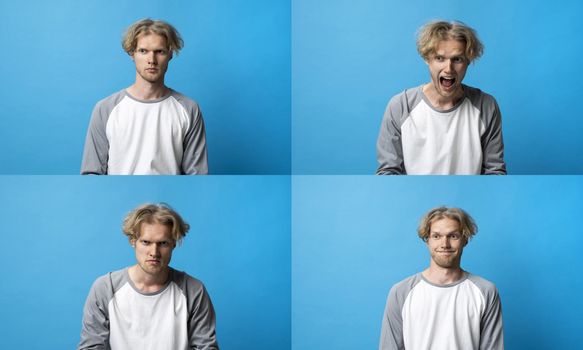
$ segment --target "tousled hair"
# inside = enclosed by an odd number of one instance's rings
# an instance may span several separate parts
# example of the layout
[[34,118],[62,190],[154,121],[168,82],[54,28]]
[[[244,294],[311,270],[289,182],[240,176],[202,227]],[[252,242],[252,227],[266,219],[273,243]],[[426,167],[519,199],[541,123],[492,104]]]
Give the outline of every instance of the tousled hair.
[[132,56],[135,50],[136,50],[137,42],[140,36],[153,33],[165,37],[168,50],[177,55],[184,45],[184,43],[178,31],[170,24],[163,21],[146,18],[133,23],[126,31],[122,39],[122,46],[125,52]]
[[417,232],[419,237],[424,241],[427,241],[430,235],[431,224],[441,219],[446,218],[459,222],[461,233],[465,238],[467,243],[478,232],[478,228],[472,217],[462,209],[458,208],[450,208],[442,206],[431,210],[423,216],[419,224]]
[[140,236],[142,223],[152,224],[156,223],[167,226],[170,228],[172,236],[175,242],[180,243],[190,228],[189,224],[184,221],[180,215],[167,204],[163,203],[157,203],[155,204],[147,203],[136,208],[129,212],[123,221],[122,229],[123,233],[127,236],[130,242],[137,240]]
[[456,21],[449,22],[443,21],[434,21],[426,24],[420,28],[417,38],[417,49],[419,53],[424,60],[428,61],[435,52],[440,41],[451,39],[465,43],[465,50],[464,54],[469,64],[478,59],[482,56],[484,48],[477,35],[476,31],[462,22]]

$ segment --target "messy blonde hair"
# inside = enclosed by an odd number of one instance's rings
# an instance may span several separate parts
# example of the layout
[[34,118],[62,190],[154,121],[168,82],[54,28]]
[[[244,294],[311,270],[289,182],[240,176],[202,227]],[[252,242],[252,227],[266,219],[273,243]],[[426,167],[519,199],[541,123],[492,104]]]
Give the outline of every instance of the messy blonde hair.
[[153,33],[165,37],[168,50],[177,55],[184,45],[184,43],[179,33],[173,26],[166,22],[159,20],[153,20],[148,18],[137,21],[130,26],[125,33],[122,39],[122,46],[125,52],[132,56],[136,48],[138,39],[140,36]]
[[167,226],[170,228],[173,239],[178,243],[180,243],[190,228],[189,224],[185,222],[179,214],[171,208],[168,204],[162,203],[153,204],[148,203],[140,206],[128,213],[123,222],[122,229],[123,233],[127,236],[130,242],[137,240],[140,236],[142,223],[152,224],[156,223]]
[[461,233],[465,238],[467,243],[477,232],[478,228],[473,219],[467,212],[459,208],[450,208],[443,206],[440,207],[435,208],[426,213],[422,219],[418,227],[418,235],[423,241],[427,241],[430,235],[431,226],[434,222],[444,218],[447,218],[459,222]]
[[484,47],[479,39],[475,30],[471,28],[462,22],[456,21],[451,22],[441,21],[432,21],[420,28],[417,39],[417,49],[422,58],[427,61],[434,54],[439,42],[450,39],[465,43],[465,57],[469,64],[482,56]]

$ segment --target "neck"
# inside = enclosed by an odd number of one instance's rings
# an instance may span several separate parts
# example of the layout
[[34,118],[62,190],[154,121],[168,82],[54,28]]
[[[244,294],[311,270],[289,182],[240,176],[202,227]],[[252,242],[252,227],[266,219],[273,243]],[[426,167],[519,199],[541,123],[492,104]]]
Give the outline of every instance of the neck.
[[457,91],[450,97],[445,97],[437,93],[436,89],[432,82],[423,86],[422,90],[425,95],[433,107],[439,110],[447,110],[452,108],[463,98],[464,94],[463,90],[461,88]]
[[156,292],[163,288],[168,280],[169,272],[168,268],[155,275],[146,273],[142,270],[140,266],[134,265],[128,269],[129,276],[136,288],[143,292],[150,292],[148,293]]
[[438,285],[445,285],[454,283],[460,280],[463,276],[464,271],[459,266],[455,267],[447,268],[441,267],[433,263],[433,260],[429,267],[425,270],[422,273],[425,278],[432,283]]
[[141,77],[137,77],[135,83],[128,88],[127,87],[127,92],[134,97],[141,100],[153,100],[161,98],[166,95],[168,89],[165,85],[163,80],[158,82],[154,82],[154,83],[143,80]]

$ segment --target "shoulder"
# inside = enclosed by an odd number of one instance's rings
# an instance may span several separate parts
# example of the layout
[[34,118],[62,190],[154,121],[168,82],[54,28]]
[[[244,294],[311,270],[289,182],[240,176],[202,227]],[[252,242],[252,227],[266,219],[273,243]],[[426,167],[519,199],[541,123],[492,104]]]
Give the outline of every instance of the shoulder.
[[488,299],[497,298],[498,291],[494,283],[482,277],[469,273],[467,279],[477,287],[487,300]]
[[492,95],[481,90],[477,88],[468,86],[467,85],[463,85],[465,95],[469,99],[471,103],[479,109],[488,108],[492,108],[497,105],[496,99]]
[[199,107],[198,103],[194,100],[181,93],[171,89],[171,97],[175,99],[182,107],[189,111],[198,111]]
[[126,95],[125,89],[123,89],[110,95],[100,100],[96,103],[96,108],[105,109],[110,108],[108,109],[113,109]]
[[205,288],[203,283],[199,280],[191,276],[185,272],[176,270],[171,268],[171,279],[185,294],[190,295],[197,295],[205,292]]
[[422,100],[423,96],[422,90],[422,86],[417,86],[417,87],[406,89],[400,93],[392,97],[389,102],[388,107],[406,107],[407,110],[411,110]]
[[96,297],[101,298],[110,299],[116,291],[120,289],[127,281],[127,274],[126,269],[110,272],[97,278],[93,284],[91,288],[92,292]]
[[399,282],[394,285],[391,289],[389,294],[399,299],[403,299],[404,300],[409,293],[422,279],[420,273],[410,276]]

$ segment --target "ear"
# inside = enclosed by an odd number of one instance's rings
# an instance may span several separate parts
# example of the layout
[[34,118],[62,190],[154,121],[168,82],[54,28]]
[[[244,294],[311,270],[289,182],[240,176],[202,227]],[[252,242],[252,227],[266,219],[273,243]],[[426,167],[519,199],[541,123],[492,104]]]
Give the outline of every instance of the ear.
[[136,244],[136,239],[131,239],[130,242],[131,245],[134,249]]

